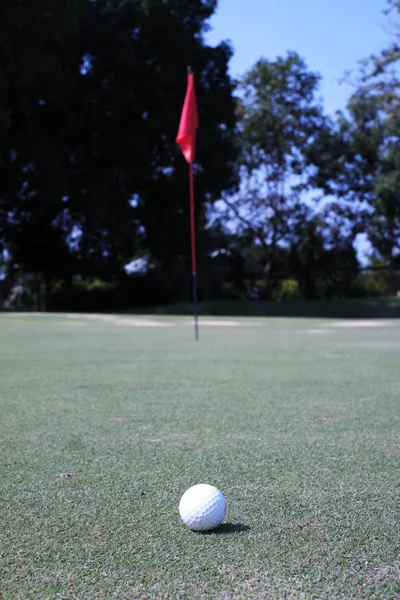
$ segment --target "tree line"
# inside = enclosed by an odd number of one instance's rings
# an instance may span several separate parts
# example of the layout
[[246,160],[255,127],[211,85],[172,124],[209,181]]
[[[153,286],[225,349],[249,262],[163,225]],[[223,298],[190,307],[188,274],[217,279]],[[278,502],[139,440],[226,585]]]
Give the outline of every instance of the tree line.
[[[27,304],[67,309],[86,302],[111,308],[190,299],[190,245],[187,167],[174,143],[186,84],[186,68],[189,63],[195,73],[200,123],[196,163],[196,220],[199,263],[199,292],[202,299],[247,297],[256,290],[256,297],[279,299],[303,297],[308,299],[394,293],[400,285],[396,277],[400,266],[400,23],[400,1],[389,0],[385,8],[394,41],[378,55],[367,58],[354,76],[357,85],[345,111],[328,118],[318,98],[320,75],[309,70],[305,60],[293,51],[273,59],[262,58],[236,83],[228,72],[233,49],[226,41],[212,48],[204,41],[208,23],[217,6],[214,0],[16,0],[0,0],[0,299],[8,307],[23,289]],[[359,263],[354,243],[362,233],[372,249],[366,272]],[[146,256],[147,271],[131,276],[126,273],[126,264]]]

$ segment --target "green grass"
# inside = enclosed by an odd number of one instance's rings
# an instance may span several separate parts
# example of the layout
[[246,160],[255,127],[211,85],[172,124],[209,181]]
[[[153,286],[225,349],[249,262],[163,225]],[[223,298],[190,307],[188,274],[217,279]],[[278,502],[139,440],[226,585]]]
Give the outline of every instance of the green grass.
[[[138,328],[89,319],[0,315],[0,599],[49,600],[210,598],[227,599],[400,599],[399,459],[400,453],[400,321],[385,327],[334,328],[329,321],[298,319],[236,319],[238,327],[201,327],[201,343],[195,344],[189,318],[156,317],[173,325],[165,328]],[[193,533],[181,523],[177,509],[182,492],[196,482],[208,482],[220,488],[228,502],[226,525],[212,534]],[[55,476],[61,471],[74,473],[69,479]]]

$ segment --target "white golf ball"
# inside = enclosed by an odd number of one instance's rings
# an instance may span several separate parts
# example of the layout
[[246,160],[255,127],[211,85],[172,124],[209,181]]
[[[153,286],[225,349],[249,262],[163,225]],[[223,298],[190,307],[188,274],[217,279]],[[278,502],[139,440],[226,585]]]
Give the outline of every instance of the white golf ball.
[[183,495],[180,501],[179,507],[179,511],[182,521],[191,529],[197,531],[206,531],[211,530],[219,526],[225,518],[226,512],[226,503],[223,494],[214,486],[207,484],[198,484],[189,488]]

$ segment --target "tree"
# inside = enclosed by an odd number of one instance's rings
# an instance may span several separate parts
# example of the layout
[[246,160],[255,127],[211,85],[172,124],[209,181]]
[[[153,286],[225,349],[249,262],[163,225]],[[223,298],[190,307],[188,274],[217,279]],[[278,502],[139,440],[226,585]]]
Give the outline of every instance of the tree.
[[370,85],[375,88],[379,88],[382,80],[384,80],[384,84],[383,92],[387,93],[387,82],[389,77],[393,86],[398,88],[400,82],[399,73],[396,69],[396,65],[400,60],[400,24],[399,20],[400,10],[400,0],[387,0],[386,7],[383,12],[387,16],[395,15],[396,21],[389,20],[389,28],[392,32],[393,36],[393,41],[378,54],[372,56],[362,61],[362,79],[365,85]]
[[207,21],[215,8],[215,0],[125,0],[39,0],[34,3],[27,0],[18,0],[0,5],[0,80],[3,84],[0,99],[0,244],[22,268],[41,272],[48,280],[61,274],[70,279],[75,274],[116,277],[141,245],[148,248],[157,259],[169,262],[190,254],[187,208],[187,173],[175,141],[186,80],[186,64],[191,63],[196,74],[201,120],[196,181],[199,224],[204,219],[205,203],[211,203],[233,180],[233,130],[234,120],[233,85],[226,70],[232,50],[224,43],[215,48],[206,47],[203,37]]
[[400,250],[400,97],[400,73],[399,69],[400,59],[400,2],[396,0],[388,0],[386,14],[398,16],[396,21],[390,23],[393,34],[393,42],[378,55],[372,56],[365,64],[362,89],[373,98],[378,108],[378,115],[376,127],[383,131],[382,140],[379,150],[379,165],[374,182],[374,196],[373,211],[369,225],[369,237],[379,256],[386,260],[392,273],[399,260]]
[[320,75],[308,71],[306,64],[296,53],[290,52],[285,58],[279,57],[274,61],[261,58],[240,82],[240,99],[238,105],[238,136],[239,152],[238,167],[241,177],[241,187],[234,198],[224,197],[229,217],[237,222],[242,229],[252,233],[253,240],[263,248],[266,284],[269,288],[273,279],[276,257],[280,244],[289,245],[291,233],[298,223],[307,221],[309,210],[301,198],[307,186],[307,165],[305,159],[306,150],[324,123],[321,107],[316,97]]
[[[338,112],[336,123],[327,123],[326,129],[321,131],[308,150],[308,161],[317,167],[312,176],[312,184],[337,197],[330,207],[342,221],[342,225],[349,229],[349,234],[366,233],[375,251],[393,271],[400,249],[400,225],[399,178],[400,158],[399,148],[400,136],[400,81],[398,72],[400,25],[394,25],[394,42],[379,55],[371,57],[363,62],[357,90],[350,98],[346,113]],[[400,11],[400,2],[389,1],[387,12]]]

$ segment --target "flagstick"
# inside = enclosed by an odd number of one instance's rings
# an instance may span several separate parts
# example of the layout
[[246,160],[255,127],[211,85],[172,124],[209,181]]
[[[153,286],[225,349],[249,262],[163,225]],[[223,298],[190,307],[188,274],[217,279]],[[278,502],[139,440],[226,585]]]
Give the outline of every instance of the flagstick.
[[192,270],[193,292],[194,325],[195,327],[195,340],[199,341],[198,314],[197,291],[197,273],[196,254],[195,231],[194,198],[194,187],[193,164],[189,162],[190,199],[190,209],[191,231],[191,240],[192,262]]

